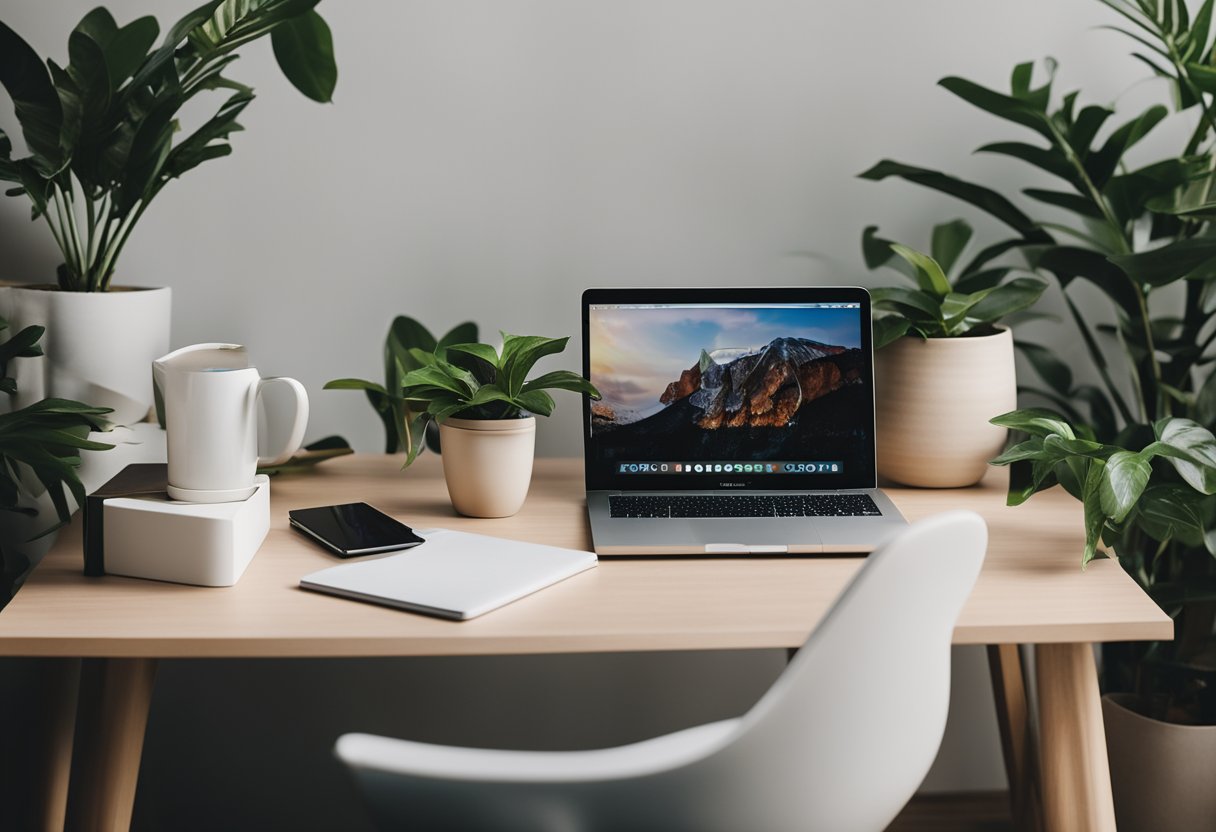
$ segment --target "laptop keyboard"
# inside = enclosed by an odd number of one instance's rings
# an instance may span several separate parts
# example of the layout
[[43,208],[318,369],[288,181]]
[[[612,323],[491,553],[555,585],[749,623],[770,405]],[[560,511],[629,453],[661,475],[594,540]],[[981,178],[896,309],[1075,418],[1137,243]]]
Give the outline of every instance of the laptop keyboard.
[[609,495],[610,516],[614,518],[689,518],[881,516],[881,512],[868,494],[843,493],[839,494],[738,495]]

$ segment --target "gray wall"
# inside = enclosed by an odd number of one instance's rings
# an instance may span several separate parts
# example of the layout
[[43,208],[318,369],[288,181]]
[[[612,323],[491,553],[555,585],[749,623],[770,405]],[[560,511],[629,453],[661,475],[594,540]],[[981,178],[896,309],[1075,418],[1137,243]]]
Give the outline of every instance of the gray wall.
[[[305,101],[279,76],[266,43],[246,49],[231,75],[258,88],[231,157],[202,167],[165,190],[125,251],[119,281],[174,288],[176,344],[218,340],[247,343],[263,371],[302,379],[313,395],[312,437],[342,432],[362,450],[380,450],[380,426],[360,395],[319,390],[329,377],[378,374],[383,332],[394,313],[409,313],[438,329],[473,318],[484,330],[576,335],[579,292],[588,286],[874,282],[859,264],[859,231],[872,221],[896,238],[924,247],[931,222],[971,214],[950,200],[901,184],[860,182],[853,175],[886,155],[989,180],[1010,191],[1035,181],[1018,163],[969,153],[985,141],[1024,137],[955,100],[933,83],[950,72],[1003,86],[1013,63],[1049,54],[1061,59],[1060,84],[1129,112],[1155,93],[1117,36],[1091,29],[1111,18],[1096,2],[957,0],[841,2],[649,0],[361,1],[329,0],[321,6],[333,29],[341,75],[333,106]],[[340,729],[369,727],[437,740],[561,747],[617,742],[743,709],[780,669],[780,656],[732,654],[490,660],[168,664],[161,678],[149,741],[141,817],[176,828],[216,826],[214,811],[268,826],[267,806],[320,828],[351,809],[322,752]],[[981,652],[959,651],[952,730],[928,788],[994,788],[1003,785]],[[58,258],[43,227],[30,226],[26,204],[0,201],[0,278],[49,281]],[[1,1],[0,15],[42,53],[63,59],[67,32],[94,0],[48,3]],[[578,450],[577,402],[567,395],[539,435],[541,454],[572,454]],[[1037,339],[1072,350],[1069,332],[1038,323]],[[122,23],[153,5],[121,0],[109,4]],[[197,1],[156,4],[164,25]],[[577,366],[575,346],[551,366]],[[0,103],[0,126],[12,127],[7,100]],[[1000,230],[977,219],[982,238]]]

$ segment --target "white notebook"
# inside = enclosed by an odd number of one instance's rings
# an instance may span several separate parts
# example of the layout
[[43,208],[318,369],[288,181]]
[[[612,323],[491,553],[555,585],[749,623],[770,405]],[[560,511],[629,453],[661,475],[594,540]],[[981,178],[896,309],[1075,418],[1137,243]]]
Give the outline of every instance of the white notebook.
[[408,550],[370,560],[338,565],[302,577],[301,588],[462,621],[469,620],[598,565],[595,553],[522,542],[443,529],[415,530],[427,542]]

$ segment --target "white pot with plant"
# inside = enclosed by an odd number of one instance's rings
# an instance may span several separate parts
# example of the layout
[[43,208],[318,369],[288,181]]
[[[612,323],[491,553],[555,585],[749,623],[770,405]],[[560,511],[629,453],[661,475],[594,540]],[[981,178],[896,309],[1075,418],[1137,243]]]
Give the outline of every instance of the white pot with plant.
[[[11,29],[0,21],[0,82],[10,97],[29,155],[14,159],[11,139],[0,129],[0,180],[16,184],[8,193],[28,197],[35,222],[45,222],[65,261],[57,269],[57,284],[7,285],[0,292],[0,312],[17,329],[35,325],[48,327],[44,358],[19,367],[17,408],[50,396],[80,399],[113,410],[112,421],[122,425],[144,420],[153,404],[150,362],[170,349],[170,289],[113,285],[121,253],[141,217],[165,185],[203,162],[230,154],[229,134],[241,129],[235,120],[254,97],[252,89],[221,75],[239,47],[269,33],[280,68],[295,87],[315,101],[329,101],[337,78],[329,27],[313,9],[317,0],[214,0],[185,15],[158,45],[159,25],[150,15],[119,27],[105,7],[91,10],[70,34],[66,67],[42,59]],[[196,95],[220,91],[226,96],[215,113],[190,132],[178,120],[179,113]]]
[[[422,365],[400,375],[403,435],[407,467],[423,448],[426,427],[433,422],[439,423],[445,481],[454,507],[459,513],[474,517],[504,517],[516,514],[525,502],[531,480],[537,416],[550,416],[555,404],[547,390],[562,389],[600,397],[595,387],[580,375],[561,369],[530,379],[526,378],[539,358],[563,352],[569,339],[504,334],[501,352],[490,345],[478,343],[447,344],[441,341],[429,352],[416,348],[408,351],[412,361]],[[384,389],[373,383],[356,379],[340,379],[325,385],[330,389]]]
[[948,277],[970,239],[973,231],[962,219],[934,227],[931,256],[877,237],[873,226],[863,234],[863,250],[868,267],[890,266],[912,280],[916,287],[891,287],[872,290],[874,308],[884,313],[874,317],[877,470],[882,477],[906,485],[943,488],[972,486],[982,478],[992,458],[1002,450],[1008,433],[988,420],[1017,406],[1017,391],[1012,333],[997,322],[1036,303],[1047,283],[1031,275],[1006,279],[1012,269],[989,267],[984,252],[959,269],[953,285]]

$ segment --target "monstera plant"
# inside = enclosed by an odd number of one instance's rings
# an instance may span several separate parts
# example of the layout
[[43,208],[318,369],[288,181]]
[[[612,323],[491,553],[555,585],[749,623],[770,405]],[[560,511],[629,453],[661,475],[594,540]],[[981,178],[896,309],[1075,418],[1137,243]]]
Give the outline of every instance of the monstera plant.
[[[1075,358],[1035,344],[1020,344],[1042,383],[1025,389],[1045,407],[1014,411],[993,420],[1024,434],[996,463],[1011,466],[1009,502],[1015,505],[1058,483],[1084,503],[1086,544],[1079,560],[1111,555],[1176,619],[1174,642],[1143,645],[1107,645],[1103,678],[1108,690],[1137,692],[1137,708],[1158,719],[1216,724],[1216,443],[1216,377],[1213,373],[1216,300],[1216,53],[1213,49],[1213,0],[1191,9],[1182,0],[1101,0],[1122,19],[1114,28],[1135,42],[1133,57],[1148,68],[1170,98],[1110,127],[1115,110],[1071,90],[1060,95],[1051,81],[1055,63],[1047,62],[1047,77],[1035,85],[1032,63],[1015,66],[1006,92],[957,77],[941,79],[943,89],[1016,128],[1018,137],[983,145],[978,151],[1019,160],[1045,182],[1024,189],[1018,202],[992,189],[937,171],[886,159],[862,175],[872,180],[899,178],[961,199],[1005,224],[1011,235],[980,252],[978,266],[1019,253],[1031,268],[1056,279],[1082,349]],[[1138,162],[1133,149],[1169,116],[1187,126],[1174,154]],[[1094,320],[1078,305],[1077,288],[1084,281],[1107,299],[1110,312]]]
[[[314,9],[319,0],[213,0],[184,15],[162,38],[155,17],[142,17],[120,27],[105,7],[88,12],[68,37],[67,64],[45,61],[7,25],[0,21],[0,83],[9,94],[29,155],[14,159],[11,139],[0,130],[0,180],[15,183],[7,193],[30,199],[33,219],[45,223],[64,257],[57,276],[61,290],[96,292],[108,290],[119,257],[140,218],[167,183],[208,161],[230,154],[229,135],[241,129],[237,119],[254,98],[253,90],[226,74],[241,47],[269,34],[280,69],[297,89],[315,101],[329,102],[337,79],[330,30]],[[179,120],[185,106],[200,94],[220,92],[224,98],[215,112],[192,130],[185,130]]]

